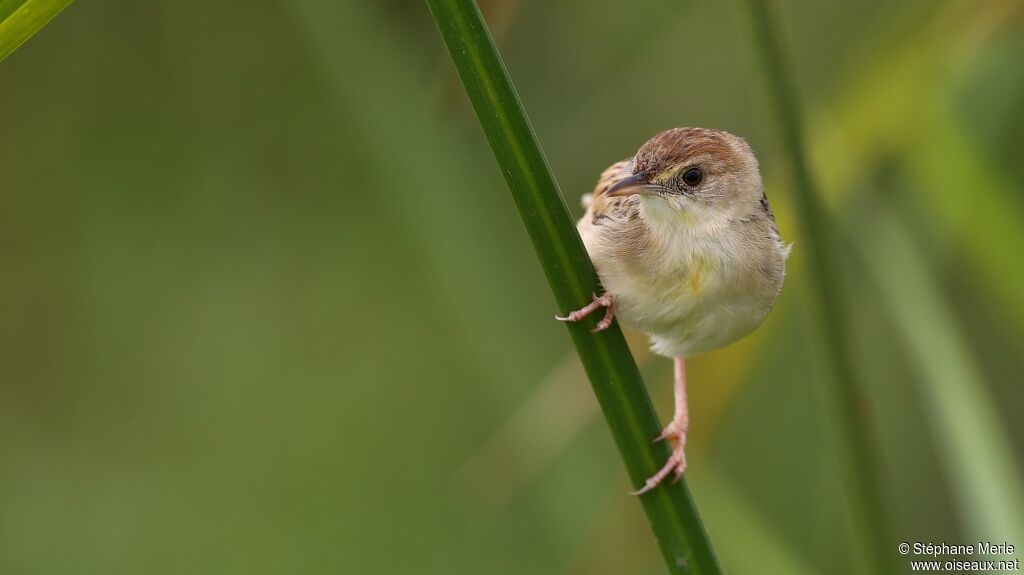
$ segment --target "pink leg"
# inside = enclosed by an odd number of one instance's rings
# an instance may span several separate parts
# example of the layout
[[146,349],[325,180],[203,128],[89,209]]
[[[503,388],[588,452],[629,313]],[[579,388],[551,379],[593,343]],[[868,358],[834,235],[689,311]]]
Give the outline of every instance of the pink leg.
[[566,317],[555,316],[557,320],[562,321],[575,322],[585,318],[595,311],[601,308],[606,308],[605,315],[590,332],[596,333],[610,327],[614,318],[614,304],[612,296],[607,293],[599,297],[594,293],[592,302],[582,308],[571,312]]
[[666,439],[674,442],[672,454],[663,467],[654,475],[647,480],[644,487],[632,494],[639,495],[649,492],[662,482],[674,470],[676,481],[681,477],[686,468],[685,447],[688,428],[688,409],[686,393],[685,360],[681,356],[675,359],[675,382],[674,386],[675,404],[675,412],[672,420],[655,441]]

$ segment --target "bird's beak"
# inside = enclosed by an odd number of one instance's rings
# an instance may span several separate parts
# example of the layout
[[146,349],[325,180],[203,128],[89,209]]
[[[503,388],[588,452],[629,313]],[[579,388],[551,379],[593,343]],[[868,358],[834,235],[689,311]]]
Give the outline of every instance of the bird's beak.
[[668,190],[661,185],[651,184],[646,181],[646,176],[643,172],[632,175],[617,182],[608,189],[604,195],[607,197],[617,197],[637,194],[646,195],[658,195]]

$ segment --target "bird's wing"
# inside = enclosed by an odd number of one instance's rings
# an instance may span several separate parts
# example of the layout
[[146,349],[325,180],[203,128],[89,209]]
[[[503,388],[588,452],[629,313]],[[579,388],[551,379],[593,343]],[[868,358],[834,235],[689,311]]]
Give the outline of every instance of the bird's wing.
[[602,173],[592,194],[584,195],[583,202],[585,208],[593,209],[597,213],[602,212],[606,208],[607,198],[604,197],[605,193],[617,182],[633,174],[634,159],[630,158],[615,163],[609,167]]

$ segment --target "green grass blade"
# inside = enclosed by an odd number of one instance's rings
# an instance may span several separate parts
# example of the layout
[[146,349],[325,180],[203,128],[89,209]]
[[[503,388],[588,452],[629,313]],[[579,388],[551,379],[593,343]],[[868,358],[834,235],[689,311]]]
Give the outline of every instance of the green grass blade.
[[874,281],[920,375],[921,395],[926,405],[937,447],[957,497],[959,514],[964,519],[966,540],[1024,541],[1024,484],[1014,453],[993,398],[951,311],[936,287],[938,283],[924,264],[925,258],[894,213],[876,204],[873,208],[872,234],[857,234],[859,262]]
[[[915,178],[919,182],[917,204],[932,216],[933,223],[966,254],[969,267],[983,279],[979,283],[997,297],[1001,307],[1017,320],[1013,325],[1018,329],[1024,326],[1024,299],[1021,295],[1020,284],[1024,277],[1024,258],[1006,256],[1008,246],[1024,246],[1024,228],[1017,209],[1019,192],[1008,180],[983,147],[978,145],[961,125],[961,120],[944,104],[932,104],[936,109],[921,131],[922,137],[909,155],[908,164]],[[957,170],[936,170],[935,166],[955,165]],[[971,190],[970,194],[956,193],[945,190]]]
[[772,111],[779,119],[779,126],[794,185],[794,202],[803,240],[799,248],[805,253],[810,276],[813,281],[812,300],[815,307],[827,360],[830,365],[835,389],[830,394],[842,449],[843,476],[847,478],[853,524],[864,548],[865,568],[871,572],[881,573],[890,571],[884,550],[893,542],[886,533],[887,523],[876,467],[867,433],[869,428],[860,407],[865,404],[863,391],[856,378],[849,353],[848,322],[844,312],[837,256],[840,252],[830,214],[824,206],[811,172],[804,136],[803,120],[797,97],[796,84],[784,54],[772,13],[763,0],[746,0],[755,44],[767,81]]
[[[523,109],[476,4],[471,0],[426,0],[428,4],[512,194],[562,313],[587,304],[597,286],[595,273]],[[634,485],[638,487],[665,462],[670,450],[663,442],[651,443],[661,430],[634,360],[617,325],[596,335],[588,332],[592,324],[567,326]],[[640,498],[671,574],[709,574],[722,572],[684,480],[674,485],[665,485]]]
[[74,0],[0,0],[0,62],[39,30]]
[[[872,65],[835,91],[843,96],[818,115],[813,161],[825,189],[838,206],[841,195],[874,166],[894,158],[905,158],[921,185],[915,188],[921,209],[933,214],[936,227],[965,253],[970,272],[980,276],[977,284],[997,298],[1008,313],[1008,327],[1019,330],[1024,326],[1024,301],[1017,286],[1024,277],[1024,258],[1005,258],[1005,246],[1024,246],[1024,226],[1012,208],[1015,190],[1007,177],[969,130],[971,116],[954,111],[953,90],[970,82],[969,73],[983,64],[985,55],[992,51],[992,37],[967,36],[956,33],[966,27],[987,28],[985,12],[972,9],[970,3],[962,3],[954,10],[946,9],[904,37],[897,49],[868,53]],[[947,72],[938,62],[964,61]],[[971,189],[971,194],[934,192],[949,189],[954,190]],[[935,166],[955,165],[957,170],[936,170]]]

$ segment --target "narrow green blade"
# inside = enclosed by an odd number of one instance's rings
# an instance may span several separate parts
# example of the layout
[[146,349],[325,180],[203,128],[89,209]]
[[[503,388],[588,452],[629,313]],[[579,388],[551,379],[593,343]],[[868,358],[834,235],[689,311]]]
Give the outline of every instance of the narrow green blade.
[[[597,287],[594,269],[563,201],[554,178],[478,8],[473,0],[426,0],[507,183],[562,314],[586,304]],[[634,486],[641,487],[670,454],[664,442],[651,442],[661,430],[634,360],[617,325],[595,335],[589,332],[590,323],[567,325]],[[722,572],[684,479],[674,484],[665,484],[640,499],[671,574],[716,574]]]
[[1000,421],[1000,413],[981,372],[942,295],[906,227],[891,210],[875,205],[871,234],[861,234],[858,239],[860,260],[876,284],[913,361],[920,374],[921,394],[931,418],[929,422],[943,462],[946,466],[968,540],[1020,541],[1024,536],[1024,485],[1008,435]]
[[0,0],[0,61],[3,60],[71,3],[74,0]]

